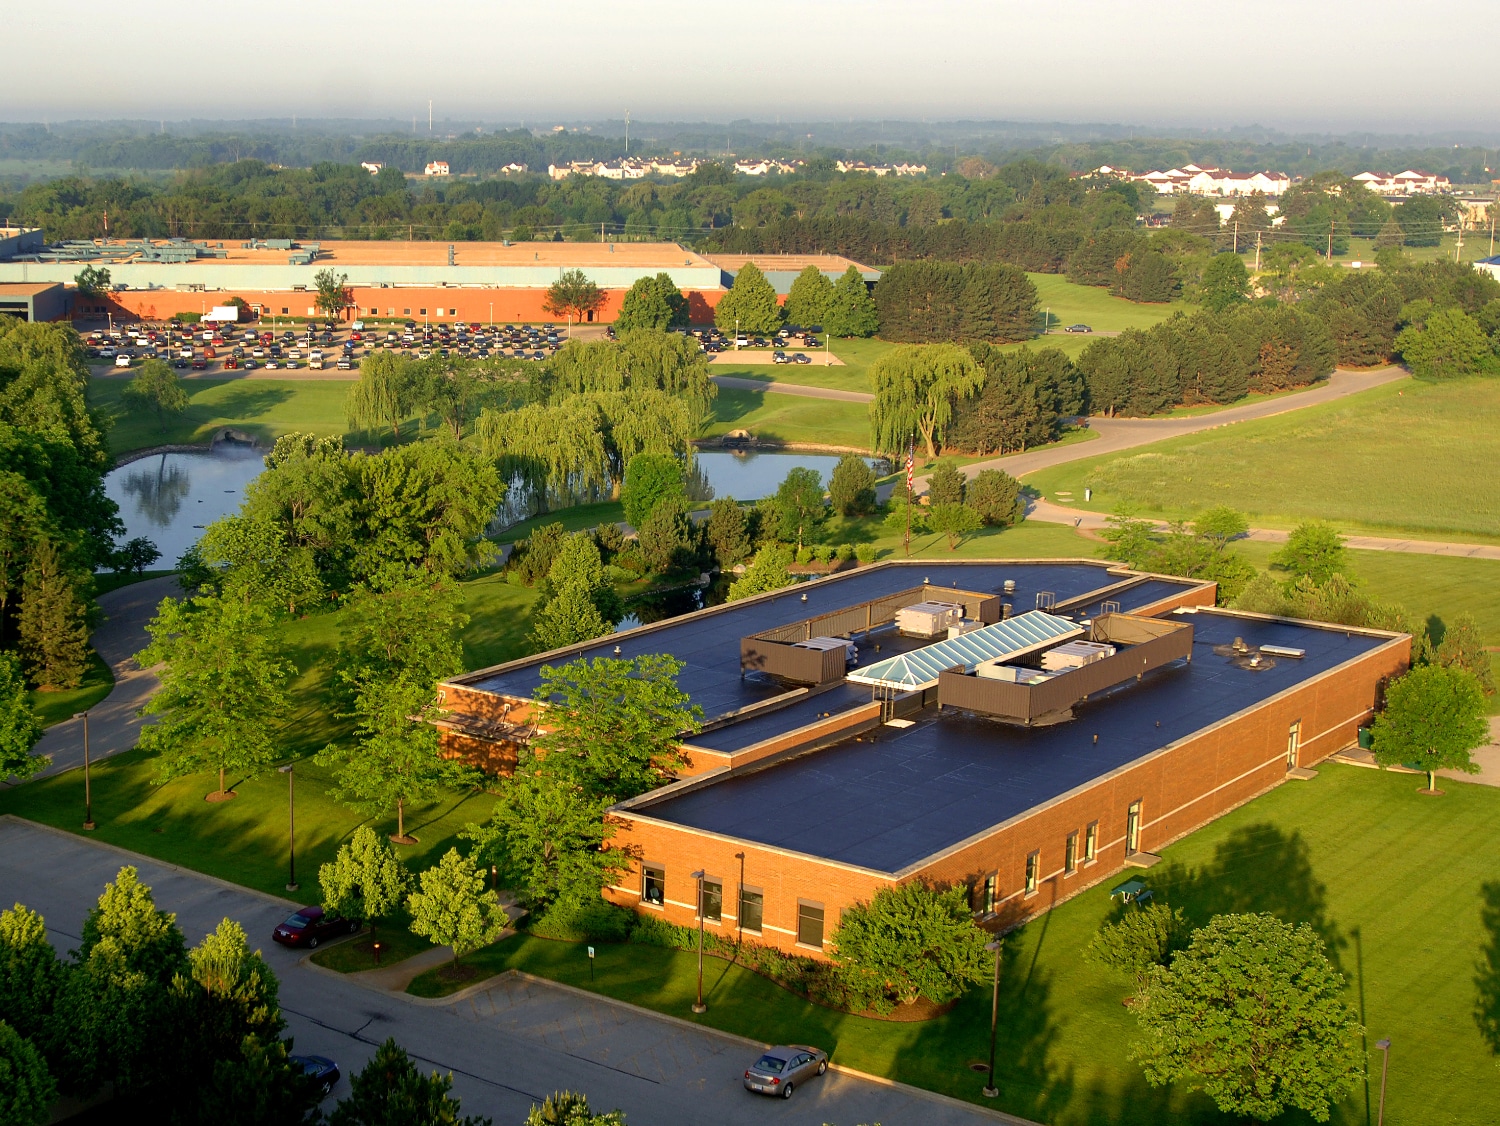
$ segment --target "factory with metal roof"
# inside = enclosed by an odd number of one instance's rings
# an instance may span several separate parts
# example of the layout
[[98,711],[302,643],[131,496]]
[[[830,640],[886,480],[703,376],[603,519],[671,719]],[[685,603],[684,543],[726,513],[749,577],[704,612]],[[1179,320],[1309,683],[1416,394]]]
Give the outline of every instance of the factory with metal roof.
[[706,927],[818,957],[842,910],[887,886],[914,880],[966,887],[976,918],[991,928],[1010,926],[1130,866],[1150,867],[1161,847],[1277,784],[1307,777],[1317,762],[1354,743],[1384,684],[1409,662],[1410,638],[1403,634],[1272,618],[1215,608],[1215,584],[1136,572],[1095,561],[950,561],[888,561],[455,678],[443,684],[445,747],[502,773],[521,745],[546,727],[545,707],[532,701],[541,667],[584,657],[670,653],[684,663],[678,684],[705,713],[701,729],[682,735],[687,765],[672,783],[611,808],[614,842],[631,855],[630,871],[605,893],[616,903],[696,926],[700,871],[715,913]]

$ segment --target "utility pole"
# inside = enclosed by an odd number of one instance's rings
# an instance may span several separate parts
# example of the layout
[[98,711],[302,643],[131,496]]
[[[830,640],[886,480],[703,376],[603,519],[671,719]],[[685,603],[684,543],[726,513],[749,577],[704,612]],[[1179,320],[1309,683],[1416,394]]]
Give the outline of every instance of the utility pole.
[[1255,270],[1258,273],[1261,267],[1261,257],[1262,233],[1257,231]]
[[1233,253],[1237,254],[1237,243],[1238,221],[1236,218],[1233,226],[1232,247]]
[[1458,222],[1458,226],[1457,239],[1455,253],[1455,262],[1461,262],[1461,254],[1463,243],[1463,221],[1461,217]]

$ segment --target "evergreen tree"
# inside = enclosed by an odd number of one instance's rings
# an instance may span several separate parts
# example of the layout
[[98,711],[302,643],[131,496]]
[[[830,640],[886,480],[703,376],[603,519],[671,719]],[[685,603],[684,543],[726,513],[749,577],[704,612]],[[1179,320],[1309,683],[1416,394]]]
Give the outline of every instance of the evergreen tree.
[[442,1076],[435,1072],[424,1078],[405,1051],[389,1038],[360,1072],[350,1077],[350,1093],[337,1104],[329,1118],[329,1126],[491,1126],[490,1119],[461,1115],[459,1100],[449,1095],[452,1085],[452,1075]]
[[991,469],[982,471],[967,484],[967,503],[987,526],[1003,526],[1015,523],[1023,514],[1020,483],[1004,471]]
[[874,300],[870,294],[868,285],[856,267],[851,264],[828,293],[826,311],[821,323],[828,334],[844,338],[873,336],[879,327],[879,317]]
[[1381,228],[1373,246],[1377,252],[1389,249],[1399,249],[1405,245],[1405,234],[1393,214]]
[[785,314],[787,322],[804,328],[817,325],[825,327],[835,286],[818,267],[810,264],[801,271],[792,283],[785,304]]
[[746,515],[740,504],[731,497],[717,498],[711,505],[709,518],[704,526],[705,539],[719,568],[727,571],[743,560],[751,551],[749,531]]
[[681,462],[673,455],[658,453],[637,453],[627,464],[620,496],[626,522],[639,530],[658,503],[666,499],[683,499],[686,494]]
[[51,760],[46,756],[34,756],[30,753],[41,737],[43,730],[31,705],[17,658],[12,654],[0,652],[0,781],[12,776],[22,780],[31,777],[48,765]]
[[941,505],[962,505],[965,499],[966,479],[951,459],[941,460],[928,479],[928,492],[929,504],[935,508]]
[[1222,312],[1230,307],[1247,299],[1249,291],[1249,273],[1243,261],[1236,253],[1215,255],[1204,270],[1199,289],[1200,300],[1203,306],[1213,312]]
[[840,515],[847,517],[865,515],[874,511],[876,504],[876,475],[864,458],[854,454],[843,454],[830,476],[829,495],[833,509]]
[[567,1091],[560,1091],[548,1096],[539,1106],[533,1105],[523,1126],[625,1126],[625,1114],[618,1110],[596,1114],[590,1108],[587,1097],[581,1094]]
[[63,984],[64,969],[47,938],[45,923],[41,915],[18,903],[0,914],[0,1013],[21,1036],[45,1044],[49,1022]]
[[19,641],[33,682],[43,689],[72,689],[80,683],[88,661],[88,635],[87,610],[78,590],[78,579],[66,571],[60,551],[51,539],[43,538],[34,545],[31,561],[25,572],[18,623]]
[[782,313],[775,290],[754,262],[747,262],[738,272],[729,291],[722,295],[715,309],[714,318],[716,326],[724,333],[773,333],[781,323]]
[[1495,693],[1492,662],[1474,617],[1465,611],[1457,615],[1446,627],[1434,655],[1436,662],[1445,667],[1463,669],[1475,677],[1487,697]]
[[638,532],[638,542],[648,567],[661,575],[698,566],[698,530],[689,514],[685,500],[669,499],[657,504]]
[[780,485],[774,497],[775,510],[778,516],[777,537],[784,540],[794,541],[800,551],[806,534],[816,530],[827,518],[828,508],[824,501],[824,491],[820,473],[807,467],[793,467]]
[[559,589],[535,611],[529,641],[534,651],[543,652],[562,648],[606,635],[612,630],[614,624],[604,618],[586,586],[578,584],[570,584]]

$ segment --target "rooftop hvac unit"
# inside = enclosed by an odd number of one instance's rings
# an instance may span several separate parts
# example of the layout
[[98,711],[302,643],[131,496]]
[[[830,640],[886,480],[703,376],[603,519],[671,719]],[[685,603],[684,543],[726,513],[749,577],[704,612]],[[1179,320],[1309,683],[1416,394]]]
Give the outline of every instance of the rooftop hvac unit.
[[1042,669],[1049,671],[1060,671],[1082,667],[1115,654],[1116,648],[1111,645],[1080,640],[1075,640],[1056,647],[1046,652],[1042,659]]
[[964,605],[935,601],[923,601],[899,609],[894,617],[900,634],[924,638],[947,636],[949,627],[962,621],[964,616]]
[[857,648],[851,640],[833,637],[820,636],[794,643],[793,647],[822,651],[844,649],[846,663],[855,663],[857,659]]
[[983,663],[976,666],[974,671],[976,676],[984,679],[1000,681],[1024,685],[1037,683],[1049,679],[1054,674],[1023,666],[1011,665],[999,661]]
[[974,631],[983,628],[984,622],[972,619],[962,619],[958,622],[949,625],[947,631],[947,637],[951,639]]

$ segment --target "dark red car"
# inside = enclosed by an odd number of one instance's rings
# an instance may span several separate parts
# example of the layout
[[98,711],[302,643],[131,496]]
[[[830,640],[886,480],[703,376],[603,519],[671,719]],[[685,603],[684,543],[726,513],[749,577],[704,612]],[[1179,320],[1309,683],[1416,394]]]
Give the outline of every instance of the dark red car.
[[314,948],[323,940],[360,931],[361,921],[348,919],[336,914],[325,913],[321,906],[308,906],[291,915],[273,930],[273,940],[284,945]]

